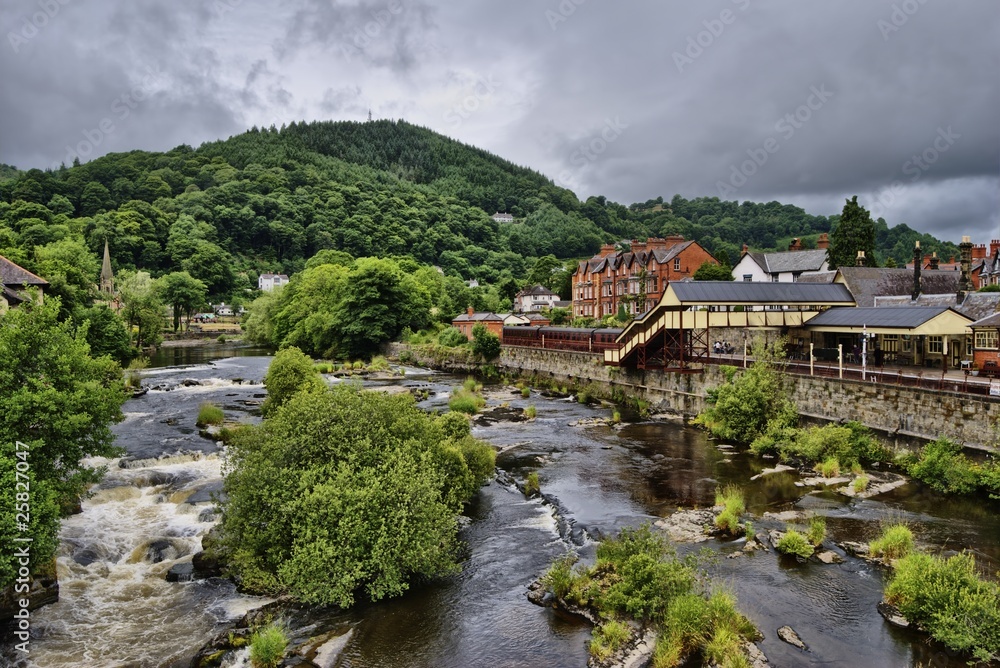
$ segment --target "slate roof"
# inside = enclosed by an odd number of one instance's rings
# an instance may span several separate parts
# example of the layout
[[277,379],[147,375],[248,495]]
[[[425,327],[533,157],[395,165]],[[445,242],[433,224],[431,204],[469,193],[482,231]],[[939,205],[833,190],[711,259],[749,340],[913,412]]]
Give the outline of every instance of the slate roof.
[[972,328],[977,328],[1000,327],[1000,313],[995,313],[974,322],[969,326]]
[[890,307],[913,306],[929,306],[950,307],[975,321],[982,319],[996,312],[1000,306],[1000,293],[984,293],[972,292],[967,294],[961,305],[955,303],[956,295],[950,294],[926,295],[922,293],[914,303],[909,296],[885,296],[875,297],[874,306]]
[[836,271],[828,271],[824,272],[819,272],[804,274],[796,278],[795,282],[800,283],[826,284],[833,283],[837,273]]
[[773,274],[791,272],[796,273],[810,271],[818,271],[823,265],[827,258],[827,252],[824,248],[816,250],[807,250],[765,253],[753,252],[749,253],[756,263],[768,273]]
[[882,308],[870,307],[835,307],[827,310],[808,321],[807,327],[862,327],[915,329],[951,309],[946,307],[909,306],[911,307]]
[[822,304],[841,303],[853,306],[854,300],[845,286],[838,284],[805,284],[797,282],[781,283],[717,281],[692,281],[690,282],[671,282],[670,288],[682,303],[718,303],[735,304],[746,303],[787,304]]
[[464,313],[454,318],[452,322],[465,322],[472,321],[476,322],[493,321],[502,321],[503,317],[494,313],[482,312],[476,312],[471,315]]
[[[873,307],[875,296],[895,296],[912,295],[914,271],[900,268],[842,267],[838,271],[857,303],[858,307]],[[921,271],[921,294],[957,294],[960,272],[935,270]]]
[[519,292],[517,296],[538,295],[556,295],[558,294],[546,287],[541,285],[535,285],[528,289]]
[[14,263],[0,255],[0,284],[16,288],[25,285],[37,285],[41,286],[48,285],[47,281]]

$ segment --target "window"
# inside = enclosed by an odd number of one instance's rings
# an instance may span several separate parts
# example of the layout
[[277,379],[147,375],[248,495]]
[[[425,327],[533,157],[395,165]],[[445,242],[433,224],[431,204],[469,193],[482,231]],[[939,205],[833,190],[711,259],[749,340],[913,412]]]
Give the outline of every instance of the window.
[[880,340],[881,348],[885,353],[895,353],[899,352],[899,335],[890,335],[882,335]]
[[939,336],[929,336],[928,339],[928,353],[932,353],[941,354],[943,351],[943,337]]
[[680,271],[681,267],[681,259],[678,257],[674,259],[674,270],[676,271]]
[[779,282],[779,275],[777,274],[773,274],[771,277],[771,282],[775,283]]
[[994,329],[990,330],[984,329],[977,329],[975,332],[975,347],[978,349],[998,349],[998,330]]
[[744,274],[743,277],[743,282],[752,282],[753,278],[751,274]]

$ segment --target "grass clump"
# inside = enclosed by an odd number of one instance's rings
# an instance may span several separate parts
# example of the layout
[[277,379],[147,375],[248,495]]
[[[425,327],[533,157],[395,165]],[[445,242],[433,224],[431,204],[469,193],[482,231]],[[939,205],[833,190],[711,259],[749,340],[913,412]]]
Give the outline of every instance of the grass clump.
[[389,363],[386,357],[382,355],[378,355],[373,357],[367,368],[372,371],[379,372],[384,372],[390,369]]
[[525,386],[526,387],[521,388],[521,394],[522,398],[530,398],[531,394],[531,391],[529,387]]
[[822,462],[816,465],[815,469],[825,478],[837,478],[840,474],[840,463],[836,457],[829,457]]
[[885,527],[879,537],[869,543],[870,554],[890,561],[904,557],[912,551],[914,546],[913,533],[904,523],[894,523]]
[[540,480],[537,472],[532,472],[527,475],[524,487],[524,494],[529,497],[531,497],[540,494]]
[[977,661],[985,663],[1000,660],[1000,587],[997,583],[984,580],[977,574],[974,557],[966,552],[947,558],[917,552],[913,552],[895,562],[893,576],[886,589],[886,599],[896,606],[909,621],[926,629],[931,636],[951,649],[969,654]]
[[742,490],[734,485],[729,485],[724,488],[716,491],[715,500],[715,506],[723,506],[723,510],[714,520],[716,527],[731,535],[738,536],[743,532],[743,526],[740,521],[740,517],[745,511],[745,499]]
[[809,542],[805,536],[795,529],[789,529],[782,537],[775,546],[775,549],[781,553],[803,559],[807,559],[812,556],[814,549],[813,545]]
[[814,547],[819,547],[822,543],[826,536],[826,519],[822,516],[813,516],[810,520],[809,528],[806,534],[807,541]]
[[862,474],[858,476],[853,480],[852,485],[853,492],[856,494],[860,494],[864,492],[867,488],[870,481],[867,475]]
[[209,425],[221,425],[224,421],[224,414],[222,409],[209,402],[205,402],[200,405],[196,423],[197,427],[205,427]]
[[529,419],[534,419],[537,414],[537,408],[533,405],[529,405],[525,410],[525,416]]
[[288,644],[288,639],[283,629],[273,624],[271,624],[252,634],[250,642],[250,657],[251,665],[255,668],[275,668],[280,664]]
[[613,619],[604,622],[594,630],[589,647],[590,654],[601,662],[609,658],[628,641],[631,636],[631,630],[627,623]]
[[619,424],[622,419],[621,414],[618,409],[614,409],[612,413],[611,422],[613,424]]
[[486,405],[486,401],[481,395],[482,385],[478,383],[472,378],[467,378],[462,387],[455,390],[449,402],[449,408],[453,411],[474,415]]

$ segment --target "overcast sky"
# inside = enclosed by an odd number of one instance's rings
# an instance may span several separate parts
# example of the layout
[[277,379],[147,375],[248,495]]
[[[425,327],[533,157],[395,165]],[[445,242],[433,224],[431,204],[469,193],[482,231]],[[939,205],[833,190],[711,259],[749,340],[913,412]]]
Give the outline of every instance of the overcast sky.
[[226,137],[252,126],[301,120],[382,118],[405,119],[536,169],[585,198],[596,193],[625,204],[673,194],[796,203],[815,215],[837,213],[854,193],[874,214],[956,242],[966,233],[979,243],[1000,237],[1000,3],[993,0],[654,0],[607,2],[596,0],[360,0],[170,0],[4,0],[0,8],[0,161],[26,169],[132,149],[162,150]]

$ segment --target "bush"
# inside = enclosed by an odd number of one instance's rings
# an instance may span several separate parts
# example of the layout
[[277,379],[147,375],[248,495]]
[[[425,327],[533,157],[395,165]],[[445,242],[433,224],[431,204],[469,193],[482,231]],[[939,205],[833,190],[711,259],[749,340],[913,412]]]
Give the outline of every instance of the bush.
[[871,555],[889,560],[901,559],[912,551],[914,544],[912,531],[904,524],[896,523],[885,527],[879,537],[869,543]]
[[855,478],[852,484],[852,488],[855,494],[860,494],[864,492],[867,488],[869,483],[869,479],[867,475],[862,474]]
[[220,334],[217,338],[217,342],[220,344],[225,344],[227,341],[225,334]]
[[250,657],[251,665],[255,668],[277,668],[283,658],[288,642],[285,632],[280,628],[272,624],[253,633],[250,640]]
[[473,415],[486,405],[485,398],[477,394],[464,389],[457,389],[453,393],[449,401],[449,406],[450,410]]
[[[833,424],[800,429],[779,424],[773,425],[750,445],[754,454],[779,454],[783,460],[798,459],[808,462],[825,462],[836,459],[838,473],[825,477],[836,477],[842,467],[853,468],[860,465],[890,460],[890,454],[880,442],[870,434],[866,427],[856,422],[849,422],[842,426]],[[826,470],[833,471],[832,462]]]
[[529,405],[525,410],[525,416],[529,419],[535,419],[537,414],[537,408],[533,405]]
[[449,327],[441,331],[441,332],[438,336],[438,343],[443,346],[450,347],[457,347],[469,343],[469,339],[458,329],[454,327]]
[[521,390],[521,394],[522,398],[526,398],[524,399],[530,398],[531,392],[531,391],[529,387],[523,387]]
[[808,559],[814,553],[814,548],[806,538],[800,533],[794,529],[789,529],[778,542],[775,548],[779,552],[804,559]]
[[745,511],[745,500],[742,490],[734,485],[728,485],[724,489],[716,491],[715,500],[715,506],[723,506],[723,510],[715,519],[715,526],[732,535],[739,535],[744,528],[740,522],[740,517]]
[[921,450],[916,461],[907,468],[909,474],[939,492],[957,494],[967,494],[976,490],[979,485],[980,469],[961,454],[962,446],[945,438],[940,438],[925,445]]
[[204,427],[210,425],[221,425],[224,421],[224,414],[222,409],[209,402],[203,402],[200,406],[196,424],[199,427]]
[[825,517],[819,516],[813,516],[810,520],[810,525],[806,537],[809,543],[815,547],[819,547],[825,538],[826,534],[826,521]]
[[821,463],[816,465],[815,470],[821,473],[822,477],[827,478],[834,478],[840,476],[840,465],[839,460],[835,457],[829,457]]
[[1000,588],[997,583],[982,580],[977,574],[973,555],[962,553],[946,559],[922,553],[911,553],[895,562],[893,576],[886,589],[886,599],[897,607],[908,620],[926,629],[933,637],[951,649],[969,654],[978,661],[986,663],[1000,659]]
[[577,557],[571,553],[555,561],[546,573],[541,579],[541,583],[556,596],[560,598],[565,599],[571,590],[576,579],[573,571],[573,567],[577,560]]
[[299,391],[312,391],[324,388],[325,384],[315,371],[309,357],[296,347],[290,347],[278,351],[270,365],[264,380],[267,396],[261,407],[262,414],[266,417],[271,415]]
[[249,592],[275,595],[286,593],[308,604],[351,606],[360,589],[371,601],[398,595],[407,589],[412,578],[445,575],[458,570],[457,512],[493,471],[493,448],[466,436],[457,440],[443,430],[441,421],[421,411],[410,396],[368,392],[346,384],[315,392],[299,392],[262,425],[240,428],[227,454],[221,540],[230,554],[229,568]]
[[474,353],[481,356],[484,360],[489,361],[494,359],[499,356],[501,349],[501,344],[499,336],[490,332],[483,324],[477,324],[473,329],[472,349]]

